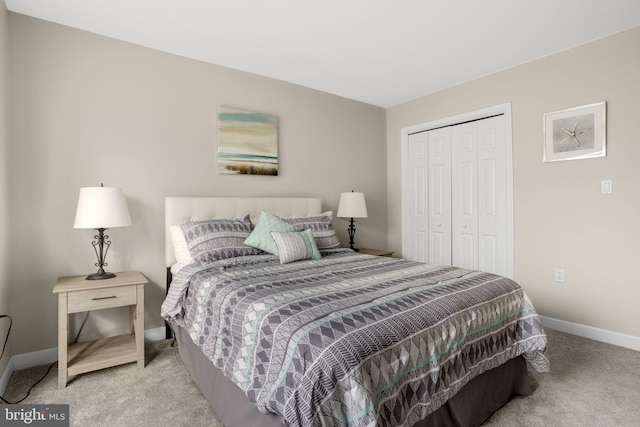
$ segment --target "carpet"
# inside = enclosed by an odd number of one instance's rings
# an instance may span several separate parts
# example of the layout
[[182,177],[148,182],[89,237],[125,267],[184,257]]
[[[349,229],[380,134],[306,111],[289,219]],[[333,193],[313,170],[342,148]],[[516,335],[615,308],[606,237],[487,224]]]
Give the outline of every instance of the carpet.
[[[70,426],[115,426],[119,427],[136,426],[200,426],[223,427],[189,375],[179,355],[177,348],[172,347],[169,340],[145,343],[145,369],[139,369],[135,363],[128,364],[80,375],[69,381],[66,388],[59,389],[57,383],[57,364],[44,380],[31,391],[30,396],[22,403],[69,403]],[[14,401],[23,397],[30,386],[42,376],[48,366],[15,371],[9,382],[4,398],[9,401]]]

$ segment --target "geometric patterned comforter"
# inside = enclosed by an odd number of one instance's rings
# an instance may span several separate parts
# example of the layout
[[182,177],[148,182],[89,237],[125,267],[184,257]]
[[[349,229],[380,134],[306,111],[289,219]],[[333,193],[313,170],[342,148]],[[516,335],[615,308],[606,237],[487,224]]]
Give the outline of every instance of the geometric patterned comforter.
[[536,312],[521,287],[511,280],[497,275],[445,266],[436,266],[393,258],[364,255],[338,250],[313,261],[302,261],[281,265],[275,257],[268,255],[242,257],[213,262],[204,266],[190,265],[176,274],[162,309],[163,317],[186,328],[194,342],[212,362],[239,386],[260,411],[278,413],[292,426],[348,425],[353,426],[410,426],[438,408],[474,377],[522,354],[538,372],[549,370],[548,360],[543,355],[547,340]]

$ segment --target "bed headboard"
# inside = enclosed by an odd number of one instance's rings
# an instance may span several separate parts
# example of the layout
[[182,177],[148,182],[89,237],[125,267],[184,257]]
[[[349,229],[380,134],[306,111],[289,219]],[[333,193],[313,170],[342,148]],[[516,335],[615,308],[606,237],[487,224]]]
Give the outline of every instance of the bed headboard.
[[321,198],[280,198],[258,197],[254,198],[216,197],[165,197],[165,252],[166,266],[170,267],[176,262],[172,244],[170,229],[171,225],[178,225],[187,220],[200,220],[216,218],[242,218],[249,213],[254,219],[263,211],[282,217],[302,217],[322,214]]

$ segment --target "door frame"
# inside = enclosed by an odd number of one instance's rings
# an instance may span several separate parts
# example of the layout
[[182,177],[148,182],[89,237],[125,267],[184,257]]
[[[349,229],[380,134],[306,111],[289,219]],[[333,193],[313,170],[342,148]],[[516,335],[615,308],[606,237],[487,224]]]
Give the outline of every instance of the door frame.
[[411,251],[408,237],[410,217],[408,210],[409,196],[407,192],[409,175],[407,166],[409,162],[409,134],[427,131],[447,126],[452,126],[497,115],[505,115],[505,128],[507,167],[507,180],[506,184],[508,197],[507,208],[507,249],[508,257],[507,262],[508,278],[514,279],[515,256],[514,251],[514,228],[513,171],[513,149],[511,104],[510,102],[452,116],[402,128],[401,137],[402,205],[402,249],[403,257]]

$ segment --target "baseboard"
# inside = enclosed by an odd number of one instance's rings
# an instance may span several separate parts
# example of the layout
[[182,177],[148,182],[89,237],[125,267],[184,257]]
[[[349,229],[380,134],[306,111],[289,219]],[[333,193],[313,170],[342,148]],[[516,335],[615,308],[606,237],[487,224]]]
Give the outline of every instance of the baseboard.
[[165,339],[165,328],[164,326],[156,328],[145,330],[145,340],[150,341],[160,341]]
[[[14,371],[39,366],[50,364],[57,360],[58,356],[58,348],[51,348],[12,356],[0,377],[0,396],[4,394],[5,390]],[[145,330],[144,336],[146,341],[159,341],[165,339],[165,327],[159,327]]]
[[620,333],[590,326],[566,321],[544,316],[540,316],[543,326],[546,328],[566,333],[601,342],[635,350],[640,352],[640,337]]

